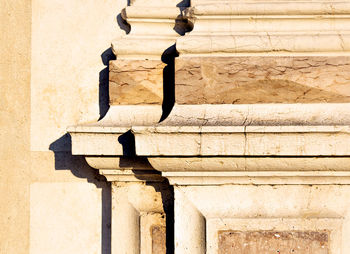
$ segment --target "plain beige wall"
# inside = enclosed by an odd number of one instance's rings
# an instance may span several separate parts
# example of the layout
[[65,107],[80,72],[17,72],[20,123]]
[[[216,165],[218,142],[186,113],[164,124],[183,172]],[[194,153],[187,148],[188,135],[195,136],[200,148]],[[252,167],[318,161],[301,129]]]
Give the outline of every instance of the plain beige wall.
[[0,94],[0,179],[0,191],[1,195],[0,202],[0,253],[28,253],[29,243],[29,201],[30,165],[31,161],[29,149],[30,143],[29,129],[30,127],[30,61],[31,9],[31,5],[30,1],[22,0],[13,1],[5,0],[1,0],[0,17],[1,40],[0,51],[0,81],[1,85]]
[[126,5],[126,1],[112,0],[0,0],[0,27],[1,31],[0,56],[0,99],[0,253],[75,253],[108,253],[109,225],[109,186],[96,171],[88,166],[82,157],[72,156],[70,152],[69,137],[64,136],[67,126],[85,122],[96,121],[99,116],[99,86],[101,72],[107,67],[102,63],[101,54],[110,47],[112,39],[124,33],[118,26],[116,18],[121,8]]

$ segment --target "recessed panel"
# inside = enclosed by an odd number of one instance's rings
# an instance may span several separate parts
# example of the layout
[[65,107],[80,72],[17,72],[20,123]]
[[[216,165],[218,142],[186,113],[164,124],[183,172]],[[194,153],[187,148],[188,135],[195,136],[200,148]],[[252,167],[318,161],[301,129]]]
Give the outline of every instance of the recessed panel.
[[327,57],[321,56],[291,57],[272,57],[268,56],[262,57],[252,56],[250,57],[181,57],[176,59],[175,76],[175,96],[177,104],[248,104],[271,103],[341,103],[350,102],[350,57]]
[[154,227],[153,225],[151,229],[152,233],[152,253],[155,254],[166,254],[166,227],[164,226],[155,225]]
[[272,254],[270,253],[285,254],[328,254],[328,246],[329,236],[327,231],[281,231],[283,232],[275,231],[219,231],[218,239],[219,245],[219,254]]

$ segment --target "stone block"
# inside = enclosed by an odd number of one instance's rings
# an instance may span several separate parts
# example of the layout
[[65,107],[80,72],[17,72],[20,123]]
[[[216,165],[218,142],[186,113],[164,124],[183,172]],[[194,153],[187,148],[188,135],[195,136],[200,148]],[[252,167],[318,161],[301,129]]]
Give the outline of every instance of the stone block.
[[123,60],[110,61],[109,84],[110,105],[131,105],[152,104],[161,105],[163,98],[163,71],[165,64],[160,60]]
[[219,233],[219,254],[247,253],[252,254],[259,253],[257,254],[280,253],[292,253],[299,254],[297,253],[328,254],[328,232],[318,232],[308,231],[304,232],[300,231],[287,231],[283,232],[271,231],[249,231],[245,232],[237,231],[223,231]]
[[177,104],[246,104],[269,103],[339,103],[350,102],[350,57],[332,57],[310,56],[303,57],[295,56],[262,56],[252,56],[248,57],[182,57],[176,59],[175,74],[175,96]]

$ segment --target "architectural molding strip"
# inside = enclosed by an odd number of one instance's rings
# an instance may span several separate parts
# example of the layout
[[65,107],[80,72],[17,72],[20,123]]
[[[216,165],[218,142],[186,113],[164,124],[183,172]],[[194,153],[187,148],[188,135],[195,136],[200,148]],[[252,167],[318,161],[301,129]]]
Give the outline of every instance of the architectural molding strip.
[[[188,126],[277,126],[299,126],[303,125],[307,126],[350,125],[350,103],[318,103],[302,104],[298,103],[292,104],[276,104],[273,103],[269,104],[213,104],[183,105],[175,104],[172,111],[166,120],[160,123],[159,126]],[[137,127],[137,124],[132,125]]]
[[171,172],[184,173],[193,173],[198,172],[211,174],[224,174],[228,172],[235,172],[235,174],[255,174],[258,172],[262,172],[262,174],[273,174],[276,172],[280,172],[283,174],[293,174],[290,172],[304,172],[311,175],[316,173],[323,174],[338,174],[336,173],[347,175],[350,170],[350,157],[279,157],[275,156],[271,157],[265,157],[261,156],[257,157],[250,156],[242,157],[230,157],[226,156],[220,157],[215,156],[211,157],[175,157],[164,156],[160,157],[148,157],[148,160],[154,169],[158,169],[164,173]]
[[350,14],[350,3],[346,1],[319,1],[315,2],[309,1],[263,1],[265,2],[257,1],[249,1],[245,2],[239,1],[205,1],[202,0],[198,1],[192,1],[192,7],[187,9],[186,16],[190,17],[194,15],[204,16],[233,15],[305,15],[339,15]]
[[135,136],[136,154],[139,156],[350,156],[350,147],[349,149],[350,137],[349,126],[240,126],[157,126],[153,127],[133,127],[132,130]]
[[196,55],[205,54],[209,55],[232,54],[240,54],[247,55],[264,53],[264,55],[273,54],[293,55],[298,54],[311,55],[315,53],[342,55],[350,51],[350,38],[349,33],[350,15],[350,3],[343,1],[248,1],[199,1],[191,1],[191,7],[185,11],[185,16],[195,24],[192,32],[177,40],[176,46],[181,56],[186,55]]

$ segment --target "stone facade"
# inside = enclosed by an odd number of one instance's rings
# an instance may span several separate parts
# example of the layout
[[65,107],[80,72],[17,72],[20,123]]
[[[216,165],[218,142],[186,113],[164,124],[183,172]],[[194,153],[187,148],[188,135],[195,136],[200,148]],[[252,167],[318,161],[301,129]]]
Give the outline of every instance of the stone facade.
[[[4,135],[0,135],[6,145],[1,169],[9,180],[0,186],[3,193],[11,192],[13,186],[19,186],[10,197],[4,199],[0,253],[76,253],[129,254],[278,253],[345,254],[350,252],[350,148],[350,92],[349,88],[350,4],[345,1],[225,1],[211,0],[173,1],[134,0],[127,3],[93,3],[82,6],[67,1],[50,3],[34,0],[21,15],[15,12],[16,4],[6,4],[7,13],[15,15],[14,24],[31,23],[23,32],[24,48],[20,44],[8,45],[16,41],[16,35],[8,28],[9,39],[3,50],[7,57],[1,67],[5,74],[4,107],[11,109],[5,114]],[[106,29],[104,24],[112,24],[116,14],[120,29]],[[23,86],[10,92],[13,77]],[[11,62],[7,48],[20,51]],[[22,243],[11,244],[18,234],[24,239]],[[13,68],[21,63],[26,72],[21,73]],[[96,15],[85,23],[87,10]],[[98,63],[100,54],[105,65],[99,70]],[[105,51],[98,51],[110,42],[112,46]],[[15,176],[5,168],[17,168]],[[6,127],[12,117],[17,122]]]
[[[173,79],[169,79],[163,72],[163,106],[171,102],[166,96],[173,91],[174,99],[171,112],[158,123],[149,121],[145,124],[110,120],[113,129],[102,122],[97,124],[73,127],[69,130],[73,138],[74,153],[88,155],[82,147],[81,137],[87,142],[96,136],[91,145],[96,148],[109,135],[117,137],[129,129],[134,138],[129,144],[134,150],[134,156],[148,159],[142,171],[133,171],[135,178],[152,184],[156,179],[150,175],[154,168],[158,180],[165,179],[174,187],[174,220],[166,222],[166,242],[174,242],[174,250],[167,244],[168,251],[178,253],[309,253],[346,253],[350,250],[349,207],[348,202],[350,175],[348,170],[349,116],[349,49],[348,30],[350,5],[339,1],[305,2],[271,1],[262,3],[258,1],[217,1],[199,0],[182,10],[182,18],[193,25],[192,31],[174,41],[179,56],[174,56]],[[110,86],[118,86],[119,99],[123,99],[125,93],[135,96],[133,81],[143,77],[145,71],[140,69],[140,74],[133,73],[135,59],[128,62],[132,77],[126,79],[123,74],[113,78]],[[107,178],[117,182],[134,181],[121,165],[115,165],[112,179],[109,172]],[[133,252],[142,253],[142,247],[134,252],[135,244],[130,242],[127,248],[120,243],[113,253]],[[89,155],[105,155],[123,158],[126,153],[115,153],[102,149],[92,149],[96,152]],[[152,98],[146,90],[143,95],[137,95],[137,99],[152,105]],[[136,84],[141,87],[146,82],[151,82],[153,90],[159,87],[150,76]],[[145,226],[137,223],[133,230],[143,232]],[[125,101],[130,104],[140,104],[132,98]],[[117,59],[113,65],[120,63],[124,67],[125,60]],[[154,18],[162,19],[163,15],[153,12]],[[100,167],[93,166],[103,174],[108,173]],[[174,226],[174,240],[168,231]],[[145,52],[143,63],[148,64],[148,58]],[[122,39],[134,40],[133,34]],[[164,28],[161,33],[163,37],[168,33]],[[121,58],[129,58],[124,51]],[[114,120],[121,113],[115,111]],[[148,68],[149,76],[155,69]],[[154,227],[146,230],[153,233]],[[163,57],[169,53],[164,49]],[[101,162],[106,158],[100,157]]]

